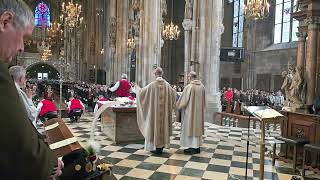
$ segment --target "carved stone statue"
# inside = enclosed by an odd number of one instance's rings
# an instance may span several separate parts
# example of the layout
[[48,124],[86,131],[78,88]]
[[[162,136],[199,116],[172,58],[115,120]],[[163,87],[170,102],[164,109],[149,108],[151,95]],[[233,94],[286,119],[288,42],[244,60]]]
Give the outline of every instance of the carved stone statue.
[[166,0],[162,0],[161,3],[161,12],[162,16],[166,16],[167,14],[167,5]]
[[290,79],[288,75],[287,71],[283,71],[282,74],[283,79],[284,77],[283,85],[282,83],[281,89],[285,91],[285,96],[288,101],[289,99],[289,95],[290,97],[289,93]]
[[109,35],[110,39],[110,45],[111,47],[115,47],[116,41],[116,18],[110,18],[110,31]]
[[193,10],[193,0],[185,0],[185,19],[192,19],[192,15],[193,13],[192,14]]
[[291,105],[290,106],[295,108],[299,108],[303,106],[304,96],[305,92],[304,91],[305,87],[304,82],[302,76],[302,72],[301,68],[297,67],[296,68],[294,74],[290,69],[288,74],[287,71],[282,72],[282,77],[283,75],[284,79],[281,89],[283,89],[285,92],[286,98],[288,102],[290,102]]
[[291,101],[295,104],[296,107],[302,107],[303,105],[302,101],[300,96],[303,85],[302,75],[301,68],[297,67],[296,68],[295,73],[294,73],[291,84],[289,88],[289,92],[291,97]]

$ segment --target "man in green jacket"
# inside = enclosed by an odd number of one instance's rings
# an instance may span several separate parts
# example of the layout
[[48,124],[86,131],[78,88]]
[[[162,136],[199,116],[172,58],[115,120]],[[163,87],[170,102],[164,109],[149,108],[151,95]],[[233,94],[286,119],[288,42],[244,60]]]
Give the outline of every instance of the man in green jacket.
[[21,102],[13,81],[8,72],[8,65],[16,54],[24,50],[24,41],[31,37],[34,26],[34,19],[33,14],[29,7],[21,0],[0,0],[0,117],[1,121],[0,134],[0,154],[1,158],[0,163],[1,180],[43,180],[54,179],[61,174],[61,169],[63,168],[63,164],[54,154],[28,119],[26,111]]

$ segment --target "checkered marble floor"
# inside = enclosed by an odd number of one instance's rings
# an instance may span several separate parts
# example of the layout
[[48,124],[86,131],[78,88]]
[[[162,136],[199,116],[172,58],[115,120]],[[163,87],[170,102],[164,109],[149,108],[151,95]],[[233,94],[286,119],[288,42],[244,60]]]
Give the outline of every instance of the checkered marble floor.
[[[203,138],[203,143],[200,154],[192,155],[184,155],[183,148],[179,146],[180,134],[180,127],[178,123],[174,124],[174,131],[172,136],[170,149],[164,149],[163,155],[155,155],[143,149],[143,143],[139,144],[126,144],[116,145],[101,132],[101,124],[98,123],[95,133],[96,140],[101,144],[101,152],[98,154],[101,160],[113,165],[113,172],[117,178],[122,180],[131,179],[157,179],[162,180],[169,179],[182,180],[204,179],[227,180],[238,180],[245,179],[246,155],[246,145],[248,132],[247,129],[224,126],[218,126],[214,124],[206,123],[205,126],[206,132]],[[289,180],[295,175],[300,175],[299,171],[293,172],[291,165],[276,160],[276,167],[272,166],[271,158],[266,157],[265,164],[265,179],[280,180]],[[259,175],[259,153],[256,139],[259,137],[260,130],[250,130],[250,141],[248,172],[248,179],[258,179]],[[66,123],[73,133],[84,147],[89,136],[93,117],[89,114],[81,118],[81,123]],[[313,179],[320,178],[312,173],[307,171],[308,179]],[[269,144],[266,148],[270,149]],[[269,134],[274,134],[274,131]]]

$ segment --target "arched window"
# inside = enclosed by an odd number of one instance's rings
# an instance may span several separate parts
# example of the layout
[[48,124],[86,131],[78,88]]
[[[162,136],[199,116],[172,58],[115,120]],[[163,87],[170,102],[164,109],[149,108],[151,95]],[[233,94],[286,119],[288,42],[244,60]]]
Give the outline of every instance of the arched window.
[[244,0],[236,0],[232,1],[234,2],[233,21],[233,42],[232,46],[235,47],[243,47],[243,33],[244,15]]
[[36,7],[35,12],[35,26],[39,28],[45,27],[46,28],[50,27],[50,11],[47,5],[43,2],[39,3]]
[[274,44],[281,43],[296,41],[298,40],[296,34],[298,31],[299,22],[292,17],[293,9],[293,8],[296,4],[297,0],[276,0],[275,16],[274,37]]

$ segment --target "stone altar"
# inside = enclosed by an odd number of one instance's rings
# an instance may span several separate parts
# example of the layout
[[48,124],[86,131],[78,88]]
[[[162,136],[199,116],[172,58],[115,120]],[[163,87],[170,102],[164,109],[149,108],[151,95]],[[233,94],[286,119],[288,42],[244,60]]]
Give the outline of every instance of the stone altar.
[[144,138],[139,129],[138,126],[137,122],[136,107],[110,107],[104,111],[101,116],[102,124],[102,130],[113,142],[117,144],[122,143],[126,143],[144,141]]

